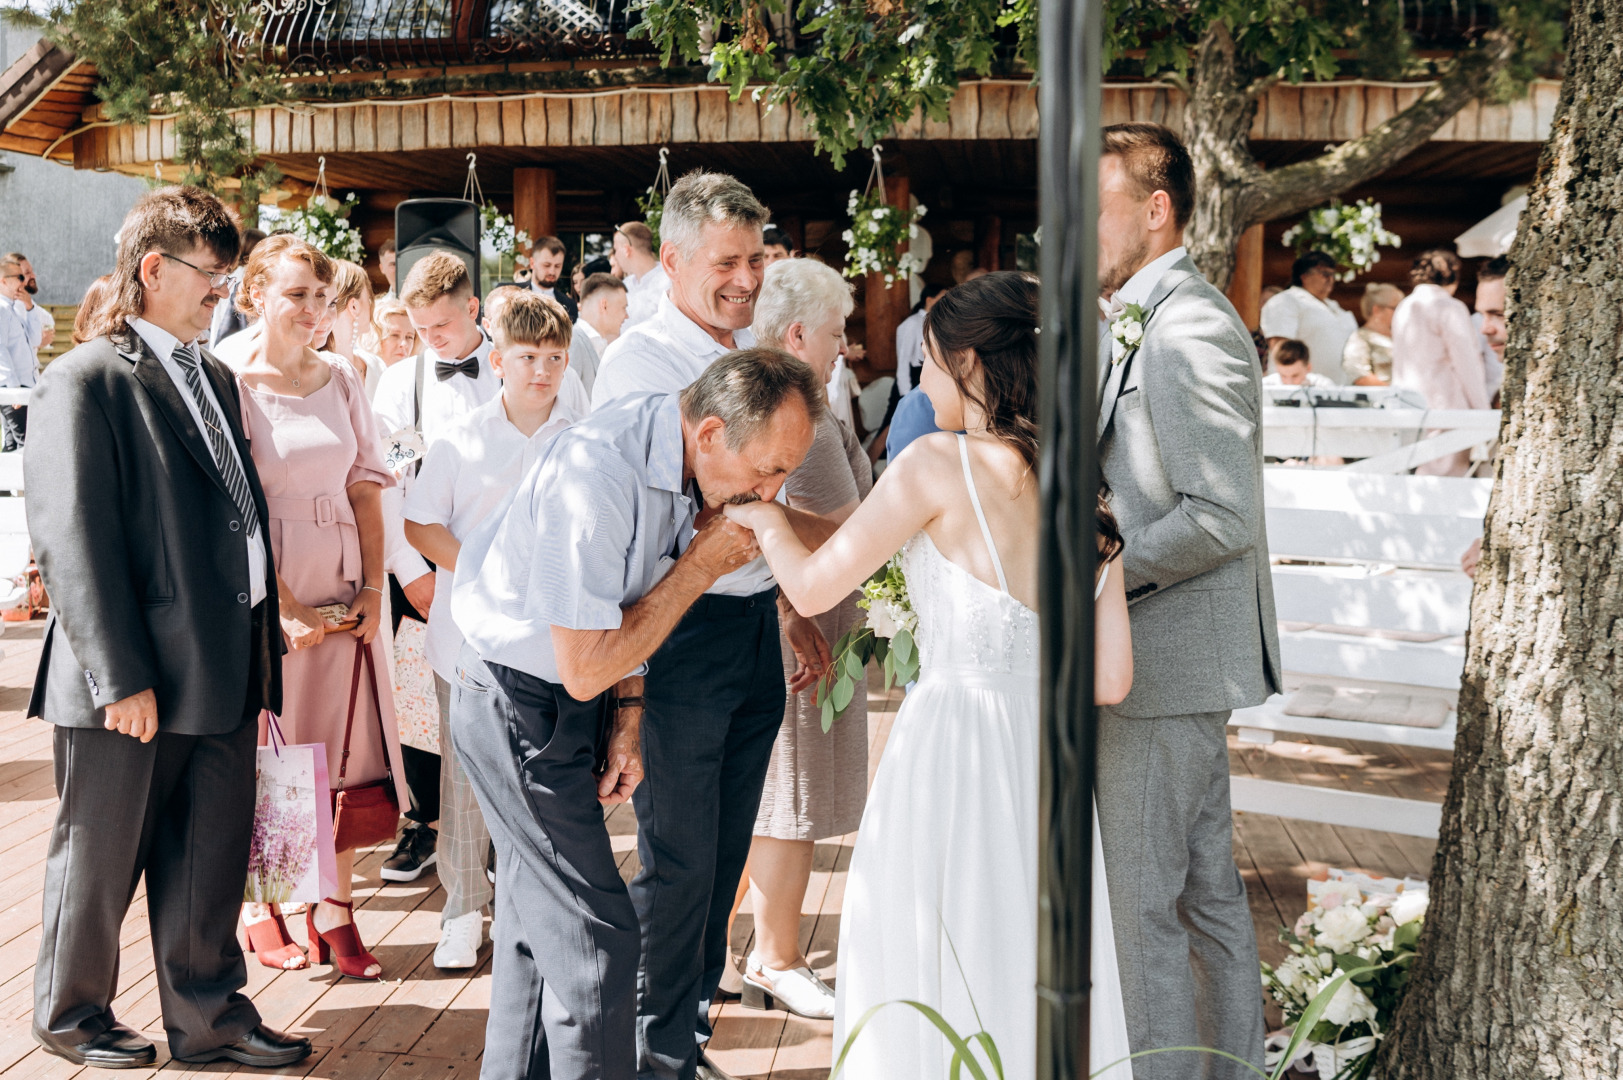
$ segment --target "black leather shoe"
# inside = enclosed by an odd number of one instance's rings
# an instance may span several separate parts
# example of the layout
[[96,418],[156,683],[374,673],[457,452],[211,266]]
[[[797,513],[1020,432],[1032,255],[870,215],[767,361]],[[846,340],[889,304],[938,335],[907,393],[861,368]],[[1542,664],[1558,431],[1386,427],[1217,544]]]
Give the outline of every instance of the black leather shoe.
[[154,1043],[127,1026],[115,1023],[110,1028],[88,1041],[75,1045],[67,1045],[51,1038],[37,1029],[33,1029],[33,1036],[46,1052],[82,1066],[111,1069],[134,1068],[149,1066],[155,1063],[156,1053]]
[[196,1054],[176,1057],[179,1061],[190,1063],[205,1063],[223,1060],[230,1060],[251,1067],[275,1067],[288,1065],[303,1059],[311,1053],[312,1047],[309,1039],[285,1034],[260,1024],[233,1043]]

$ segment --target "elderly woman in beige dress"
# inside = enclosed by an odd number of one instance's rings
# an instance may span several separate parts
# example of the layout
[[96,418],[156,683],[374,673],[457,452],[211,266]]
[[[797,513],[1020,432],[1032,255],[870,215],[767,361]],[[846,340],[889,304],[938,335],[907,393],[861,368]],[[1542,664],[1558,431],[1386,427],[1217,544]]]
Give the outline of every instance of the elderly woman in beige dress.
[[[800,911],[810,876],[815,841],[855,831],[864,810],[868,775],[866,694],[858,693],[827,734],[822,731],[820,703],[814,702],[815,685],[798,689],[808,678],[786,640],[781,651],[790,688],[783,727],[775,744],[757,819],[748,867],[756,941],[745,967],[743,1001],[746,1007],[763,1008],[775,1004],[799,1015],[824,1019],[834,1016],[834,993],[813,971],[799,944]],[[825,382],[834,368],[853,303],[849,287],[838,272],[813,258],[783,259],[768,268],[752,326],[759,344],[780,347],[809,364]],[[784,489],[792,507],[844,522],[870,490],[873,476],[865,453],[852,432],[831,416],[822,418],[804,463],[789,476]],[[830,645],[865,619],[854,594],[814,620]]]

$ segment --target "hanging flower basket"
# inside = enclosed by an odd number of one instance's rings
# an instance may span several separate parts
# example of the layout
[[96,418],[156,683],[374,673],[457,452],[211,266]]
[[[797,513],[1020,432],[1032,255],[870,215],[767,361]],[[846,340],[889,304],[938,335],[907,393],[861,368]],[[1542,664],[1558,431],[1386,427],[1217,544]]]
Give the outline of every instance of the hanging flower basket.
[[660,244],[660,229],[665,199],[670,187],[670,180],[668,170],[668,148],[662,146],[659,151],[659,166],[654,183],[646,189],[646,195],[635,198],[636,203],[652,233],[652,242],[656,255]]
[[1400,247],[1401,237],[1383,228],[1381,204],[1367,198],[1349,206],[1334,198],[1327,205],[1310,210],[1304,219],[1286,231],[1282,238],[1284,246],[1294,249],[1298,256],[1317,250],[1336,259],[1341,281],[1352,281],[1356,275],[1369,269],[1382,258],[1376,246]]
[[486,261],[494,263],[497,276],[510,276],[512,268],[527,266],[531,239],[525,231],[516,229],[512,215],[503,214],[494,204],[486,203],[480,207],[480,230],[481,254]]
[[841,234],[848,247],[844,275],[850,278],[859,278],[869,274],[882,274],[887,285],[922,271],[925,264],[920,257],[906,250],[911,240],[919,234],[918,221],[925,215],[926,207],[920,203],[908,211],[885,202],[883,177],[880,165],[881,146],[876,145],[873,152],[874,162],[866,190],[861,194],[852,189],[847,206],[853,225]]
[[366,251],[359,232],[349,220],[350,213],[359,202],[358,194],[349,192],[341,202],[328,193],[325,175],[325,161],[323,157],[318,159],[318,174],[314,190],[303,208],[292,211],[285,219],[286,226],[292,234],[318,248],[330,257],[360,263],[366,258]]

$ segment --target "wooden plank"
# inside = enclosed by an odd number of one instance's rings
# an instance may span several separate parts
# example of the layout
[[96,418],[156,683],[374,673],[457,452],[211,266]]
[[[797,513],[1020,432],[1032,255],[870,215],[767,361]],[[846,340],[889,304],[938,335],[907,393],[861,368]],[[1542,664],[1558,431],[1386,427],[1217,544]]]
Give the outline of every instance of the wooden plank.
[[1306,137],[1303,122],[1301,92],[1299,87],[1277,86],[1270,92],[1266,137],[1270,139],[1299,140]]
[[433,101],[426,104],[425,145],[430,148],[446,148],[454,146],[453,137],[453,124],[451,103],[444,101]]
[[1034,139],[1038,137],[1040,122],[1037,91],[1034,86],[1009,87],[1008,117],[1011,136],[1018,139]]
[[565,97],[552,97],[546,99],[547,143],[552,146],[567,146],[571,144],[570,101]]
[[648,119],[647,140],[648,144],[662,144],[674,141],[672,126],[673,119],[671,95],[662,93],[648,94]]
[[617,146],[623,144],[621,116],[621,99],[619,95],[601,96],[592,99],[594,134],[593,144],[601,146]]
[[701,89],[697,93],[696,132],[697,142],[727,142],[727,117],[729,106],[725,90]]
[[523,117],[522,126],[522,145],[530,147],[540,147],[548,145],[548,131],[546,105],[544,99],[527,99],[522,102]]
[[505,145],[503,117],[503,108],[506,103],[494,101],[479,101],[476,105],[476,146],[497,147]]
[[285,109],[277,108],[272,111],[272,137],[269,149],[271,153],[290,153],[292,148],[291,135],[292,114]]
[[[424,149],[429,146],[428,125],[428,107],[426,103],[403,106],[396,110],[380,108],[380,112],[398,111],[400,115],[400,140],[399,151],[410,152]],[[383,133],[380,127],[380,138]]]
[[641,145],[648,143],[649,109],[649,94],[641,91],[631,91],[623,96],[621,110],[621,142],[625,145]]
[[314,137],[314,117],[308,113],[296,112],[290,116],[291,140],[292,150],[296,153],[316,153],[316,148]]
[[1535,138],[1540,141],[1548,139],[1555,114],[1559,106],[1560,92],[1560,83],[1552,80],[1538,80],[1533,85],[1530,92],[1535,112]]
[[761,141],[761,131],[760,108],[746,92],[738,101],[728,101],[726,122],[729,142],[738,142],[756,143]]
[[580,146],[596,145],[596,113],[593,99],[584,97],[573,97],[568,100],[570,116],[569,132],[571,145]]
[[1372,130],[1395,116],[1398,110],[1396,89],[1389,87],[1366,87],[1364,91],[1365,109],[1365,131]]
[[331,109],[317,109],[312,117],[312,146],[315,153],[333,153],[339,149],[337,141],[337,122],[336,111]]
[[[979,137],[981,99],[979,84],[963,84],[949,102],[948,137],[955,139],[974,139]],[[932,121],[927,124],[927,138],[943,138],[935,132],[936,123]]]
[[1354,821],[1376,830],[1436,839],[1440,828],[1441,805],[1354,792],[1347,792],[1247,777],[1232,777],[1231,797],[1234,810],[1241,812],[1276,814],[1284,813],[1293,818],[1331,825]]
[[1256,109],[1251,126],[1248,132],[1248,138],[1255,141],[1265,139],[1270,108],[1271,95],[1263,95],[1257,100]]
[[449,145],[455,147],[474,147],[479,145],[477,121],[477,103],[471,99],[465,100],[458,99],[449,103],[450,109],[450,134]]
[[1327,141],[1336,139],[1335,119],[1338,88],[1332,85],[1304,85],[1299,91],[1304,138]]
[[[381,112],[395,110],[384,110],[368,105],[353,111],[354,149],[358,152],[373,152],[379,149],[378,117]],[[396,146],[398,143],[398,114],[392,131]]]
[[[376,149],[380,152],[399,152],[408,148],[408,144],[415,144],[415,148],[421,148],[424,140],[425,107],[417,106],[405,109],[381,106],[376,106],[374,113],[376,136]],[[407,118],[414,120],[416,130],[408,139]]]
[[334,117],[333,146],[338,152],[348,153],[355,151],[354,125],[360,110],[352,108],[331,111]]
[[1531,97],[1523,97],[1509,103],[1504,107],[1508,113],[1508,138],[1512,141],[1542,141],[1538,133],[1539,126],[1537,122],[1536,109]]

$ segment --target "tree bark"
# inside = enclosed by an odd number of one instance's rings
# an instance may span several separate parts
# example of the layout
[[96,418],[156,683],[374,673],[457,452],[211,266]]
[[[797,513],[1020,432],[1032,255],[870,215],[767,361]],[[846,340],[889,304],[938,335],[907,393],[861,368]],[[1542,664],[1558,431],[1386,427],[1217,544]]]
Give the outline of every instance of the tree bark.
[[1511,259],[1509,365],[1497,482],[1486,525],[1485,554],[1478,570],[1453,772],[1431,878],[1432,902],[1411,981],[1377,1071],[1390,1080],[1522,1080],[1541,1077],[1612,1079],[1623,1074],[1623,704],[1623,418],[1619,408],[1623,358],[1623,251],[1615,231],[1623,215],[1623,84],[1623,0],[1576,0],[1559,107]]
[[1372,130],[1313,159],[1264,173],[1251,156],[1247,140],[1260,97],[1277,81],[1271,77],[1254,79],[1248,74],[1225,24],[1216,19],[1203,38],[1186,89],[1184,136],[1194,162],[1197,187],[1196,210],[1186,234],[1190,255],[1211,283],[1226,291],[1233,272],[1238,239],[1249,226],[1305,211],[1381,173],[1425,142],[1467,103],[1483,94],[1492,78],[1507,67],[1514,51],[1509,36],[1495,30],[1455,58],[1448,73],[1410,106]]

